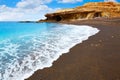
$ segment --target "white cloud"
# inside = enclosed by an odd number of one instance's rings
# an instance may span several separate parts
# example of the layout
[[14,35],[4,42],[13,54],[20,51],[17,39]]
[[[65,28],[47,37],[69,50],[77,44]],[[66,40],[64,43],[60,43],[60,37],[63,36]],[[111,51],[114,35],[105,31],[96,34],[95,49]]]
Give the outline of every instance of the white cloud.
[[22,1],[17,3],[17,7],[22,8],[34,8],[40,5],[44,5],[43,4],[51,2],[53,0],[43,0],[45,1],[41,0],[22,0]]
[[41,0],[23,0],[17,3],[15,8],[8,7],[5,5],[0,5],[0,21],[12,21],[10,20],[14,21],[18,20],[16,21],[27,20],[37,20],[41,18],[44,18],[44,14],[46,14],[46,13],[54,11],[56,9],[52,10],[54,9],[48,7],[46,4],[47,3],[49,3],[53,0],[43,0],[45,1]]
[[115,0],[104,0],[104,2],[118,2]]
[[71,3],[82,2],[84,0],[56,0],[60,3]]

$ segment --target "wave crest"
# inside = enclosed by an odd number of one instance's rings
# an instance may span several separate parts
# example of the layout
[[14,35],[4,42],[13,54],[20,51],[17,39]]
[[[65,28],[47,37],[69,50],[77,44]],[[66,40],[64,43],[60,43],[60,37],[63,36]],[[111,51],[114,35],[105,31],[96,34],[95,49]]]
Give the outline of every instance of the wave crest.
[[64,25],[60,24],[58,25],[53,27],[47,31],[42,33],[42,34],[29,35],[21,37],[20,37],[17,39],[11,40],[7,40],[0,43],[0,80],[17,80],[15,79],[23,80],[26,78],[27,78],[33,74],[34,72],[35,71],[39,69],[43,69],[43,68],[52,66],[53,61],[57,60],[63,53],[67,53],[69,50],[71,48],[77,44],[80,43],[82,43],[82,41],[87,40],[90,36],[94,35],[99,32],[99,30],[95,28],[93,28],[89,26],[84,26],[68,25]]

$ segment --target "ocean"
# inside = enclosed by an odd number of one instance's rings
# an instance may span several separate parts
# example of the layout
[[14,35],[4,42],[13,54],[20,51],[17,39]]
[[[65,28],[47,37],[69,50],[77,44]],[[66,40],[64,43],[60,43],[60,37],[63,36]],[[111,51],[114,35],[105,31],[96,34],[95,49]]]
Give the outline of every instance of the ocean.
[[0,22],[0,80],[23,80],[29,77],[36,71],[47,67],[51,67],[53,62],[57,60],[62,54],[69,52],[70,49],[76,45],[88,39],[89,37],[94,35],[99,32],[99,30],[90,26],[84,25],[78,25],[80,26],[75,25],[71,25],[54,23],[28,23],[10,22]]

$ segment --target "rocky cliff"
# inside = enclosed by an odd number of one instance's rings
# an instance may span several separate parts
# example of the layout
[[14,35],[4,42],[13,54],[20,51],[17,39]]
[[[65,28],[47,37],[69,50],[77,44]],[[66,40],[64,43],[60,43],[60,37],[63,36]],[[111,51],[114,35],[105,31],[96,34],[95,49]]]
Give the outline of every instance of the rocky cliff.
[[53,13],[50,13],[45,15],[47,18],[44,20],[38,20],[41,21],[62,21],[66,20],[64,21],[68,20],[66,21],[75,20],[81,20],[86,19],[101,18],[109,18],[116,17],[120,17],[120,5],[119,3],[111,2],[89,2],[91,3],[87,3],[82,6],[80,6],[75,8],[67,9],[59,10]]

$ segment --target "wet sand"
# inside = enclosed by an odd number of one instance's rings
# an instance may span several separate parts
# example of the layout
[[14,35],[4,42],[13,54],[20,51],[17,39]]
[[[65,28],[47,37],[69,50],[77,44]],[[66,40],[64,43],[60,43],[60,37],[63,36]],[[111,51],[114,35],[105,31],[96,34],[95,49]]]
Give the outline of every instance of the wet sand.
[[82,43],[77,45],[71,49],[69,53],[62,55],[58,60],[54,62],[53,66],[49,68],[44,68],[46,69],[36,71],[35,74],[34,74],[28,79],[26,80],[120,80],[120,18],[116,19],[102,19],[90,20],[86,21],[86,20],[81,21],[61,22],[64,23],[80,25],[89,25],[97,28],[101,31],[99,33],[91,37],[87,40]]

